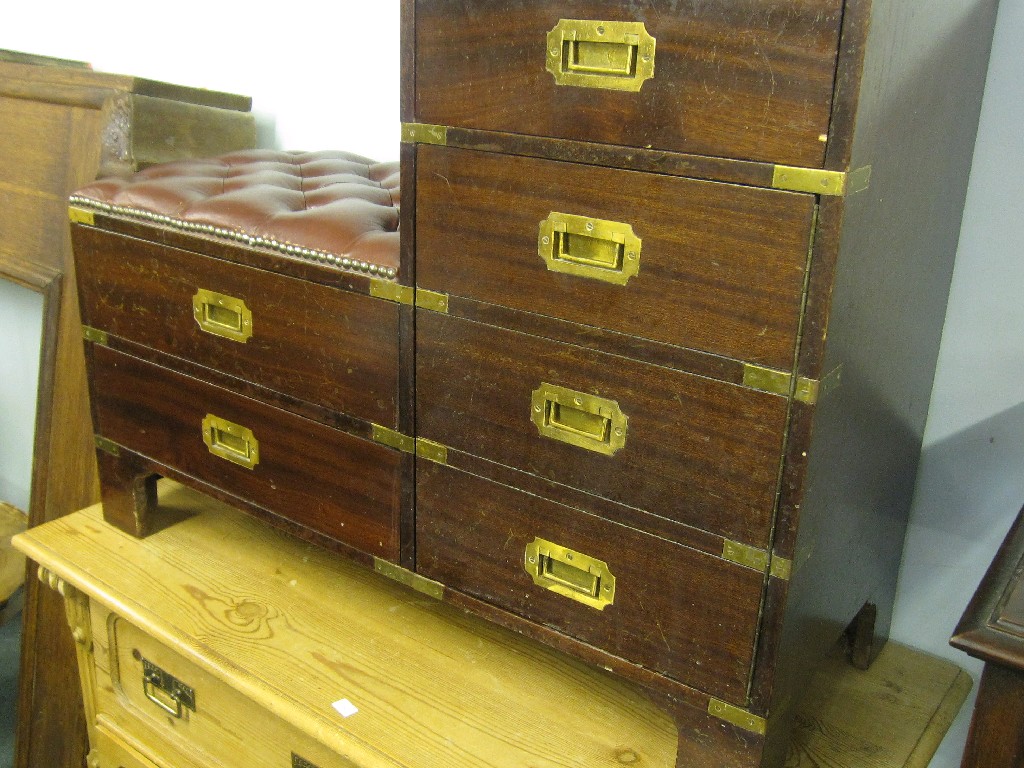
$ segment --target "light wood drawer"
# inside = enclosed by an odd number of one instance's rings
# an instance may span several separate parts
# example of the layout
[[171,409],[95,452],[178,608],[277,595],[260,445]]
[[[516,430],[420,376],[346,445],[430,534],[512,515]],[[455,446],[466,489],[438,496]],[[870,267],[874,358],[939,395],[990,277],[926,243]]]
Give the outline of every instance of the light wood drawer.
[[[679,3],[661,0],[625,4],[617,0],[548,0],[512,3],[496,0],[419,0],[415,5],[415,95],[415,118],[417,122],[807,166],[821,166],[830,119],[843,0]],[[637,29],[618,26],[641,24],[654,41],[652,78],[643,81],[642,60],[651,49],[624,37]],[[639,91],[596,88],[603,68],[624,73],[606,79],[621,84],[641,82]],[[560,72],[559,82],[547,68]]]
[[[174,764],[157,762],[145,756],[126,742],[132,739],[116,732],[104,723],[96,726],[92,733],[90,744],[91,748],[89,755],[89,768],[207,768],[190,762],[186,764],[178,755]],[[154,745],[159,753],[163,745]]]
[[[167,768],[187,768],[219,765],[252,768],[293,768],[293,754],[320,768],[353,768],[353,762],[334,754],[270,712],[262,709],[243,693],[220,680],[116,614],[111,613],[93,603],[94,625],[105,623],[109,672],[97,664],[96,719],[107,731],[120,732],[137,742],[139,751],[151,752]],[[255,602],[224,606],[225,611],[235,611],[234,622],[259,624],[260,617],[247,615],[247,609],[258,606]],[[110,751],[119,759],[134,752],[108,737],[96,746]],[[175,686],[189,691],[177,701],[166,690]],[[138,757],[138,764],[128,763],[123,768],[153,768],[149,762]],[[152,675],[159,669],[159,683],[146,683],[146,674]]]
[[417,284],[421,288],[614,331],[641,338],[785,370],[793,366],[814,212],[813,196],[653,174],[423,145],[417,157]]

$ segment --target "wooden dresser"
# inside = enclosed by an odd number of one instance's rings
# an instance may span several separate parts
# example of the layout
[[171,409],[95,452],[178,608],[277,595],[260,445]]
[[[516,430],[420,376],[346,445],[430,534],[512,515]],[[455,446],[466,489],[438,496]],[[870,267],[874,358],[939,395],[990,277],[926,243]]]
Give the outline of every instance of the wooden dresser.
[[403,271],[416,282],[416,572],[445,586],[446,599],[641,683],[674,716],[679,736],[677,766],[777,766],[783,761],[795,705],[816,660],[847,630],[854,663],[866,667],[886,638],[956,246],[996,7],[995,0],[779,0],[506,2],[495,0],[404,0],[403,5]]
[[[95,72],[84,64],[0,51],[0,258],[0,275],[47,293],[51,301],[41,369],[29,522],[32,526],[65,515],[95,501],[99,493],[88,404],[82,338],[66,214],[67,194],[99,176],[124,175],[147,165],[189,156],[221,153],[255,145],[255,126],[247,97],[166,84],[129,76]],[[63,610],[58,600],[29,580],[24,615],[16,764],[21,768],[78,768],[85,755],[85,729],[77,690],[74,653],[63,629]]]
[[1024,510],[1022,510],[997,553],[952,636],[952,645],[985,662],[970,730],[962,764],[963,768],[1008,768],[1024,764]]
[[676,743],[671,721],[634,686],[385,579],[356,564],[281,533],[208,497],[165,480],[160,483],[161,513],[180,522],[140,540],[103,522],[99,505],[27,532],[15,544],[41,565],[40,578],[64,597],[79,658],[91,740],[88,768],[213,768],[219,766],[266,768],[435,768],[442,766],[618,768],[624,765],[670,765]]

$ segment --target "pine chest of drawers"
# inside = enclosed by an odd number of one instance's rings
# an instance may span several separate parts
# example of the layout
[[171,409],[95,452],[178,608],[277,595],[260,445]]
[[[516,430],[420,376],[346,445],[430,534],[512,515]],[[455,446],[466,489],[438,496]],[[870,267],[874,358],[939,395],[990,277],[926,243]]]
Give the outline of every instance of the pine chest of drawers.
[[403,4],[403,258],[416,279],[416,572],[446,586],[446,598],[642,683],[677,720],[679,766],[778,766],[784,757],[794,704],[816,660],[846,630],[854,663],[867,666],[886,636],[949,285],[995,10],[992,0],[953,3],[783,0],[498,2],[494,0],[406,0]]
[[294,153],[260,150],[160,166],[123,180],[97,182],[72,196],[73,237],[90,374],[91,401],[98,448],[105,515],[122,528],[142,536],[159,525],[150,511],[156,474],[173,477],[233,502],[301,536],[371,561],[400,562],[402,531],[412,510],[405,489],[413,460],[394,445],[408,413],[401,406],[402,316],[412,312],[390,298],[402,290],[398,280],[397,167],[338,152]]

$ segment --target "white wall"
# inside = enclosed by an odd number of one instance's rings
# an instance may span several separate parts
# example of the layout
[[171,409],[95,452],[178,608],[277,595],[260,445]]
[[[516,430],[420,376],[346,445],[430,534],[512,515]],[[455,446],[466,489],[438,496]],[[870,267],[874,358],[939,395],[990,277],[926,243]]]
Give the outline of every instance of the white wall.
[[0,499],[27,513],[30,492],[36,399],[44,305],[43,296],[29,289],[5,280],[0,280]]
[[[1018,295],[1024,287],[1024,262],[1016,245],[1024,240],[1018,180],[1024,177],[1020,126],[1024,124],[1024,56],[1024,0],[1002,0],[990,77],[927,434],[893,628],[896,640],[950,657],[976,674],[978,666],[947,645],[948,636],[1024,498],[1024,309]],[[173,6],[113,0],[88,5],[42,1],[7,4],[0,29],[0,47],[91,61],[96,68],[252,95],[264,145],[295,149],[343,148],[381,159],[397,158],[399,135],[398,96],[398,0],[316,2],[296,0],[263,15],[251,3],[181,0]],[[966,711],[933,764],[937,768],[958,766],[967,720]]]

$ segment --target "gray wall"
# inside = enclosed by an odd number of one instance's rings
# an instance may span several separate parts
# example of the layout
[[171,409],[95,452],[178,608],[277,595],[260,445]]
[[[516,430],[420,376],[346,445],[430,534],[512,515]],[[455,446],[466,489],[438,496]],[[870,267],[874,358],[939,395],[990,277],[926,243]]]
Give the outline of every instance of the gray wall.
[[[1019,297],[1024,285],[1024,265],[1018,245],[1024,238],[1019,199],[1023,176],[1024,76],[1024,0],[1002,0],[973,173],[896,609],[892,635],[898,641],[952,658],[977,676],[978,666],[946,644],[958,617],[1024,499],[1024,307]],[[398,155],[398,0],[368,3],[292,1],[279,12],[303,33],[296,36],[267,33],[265,15],[238,4],[180,1],[169,15],[162,6],[122,1],[92,3],[87,14],[69,2],[18,3],[4,11],[0,47],[92,61],[98,68],[253,95],[264,144],[298,149],[345,148],[383,160]],[[932,765],[944,768],[958,765],[966,730],[965,712]],[[231,35],[218,34],[216,46],[195,43],[194,25],[233,30]],[[73,24],[53,25],[53,18],[75,19]],[[184,56],[177,41],[192,40]],[[23,371],[25,387],[31,386],[31,375]]]

